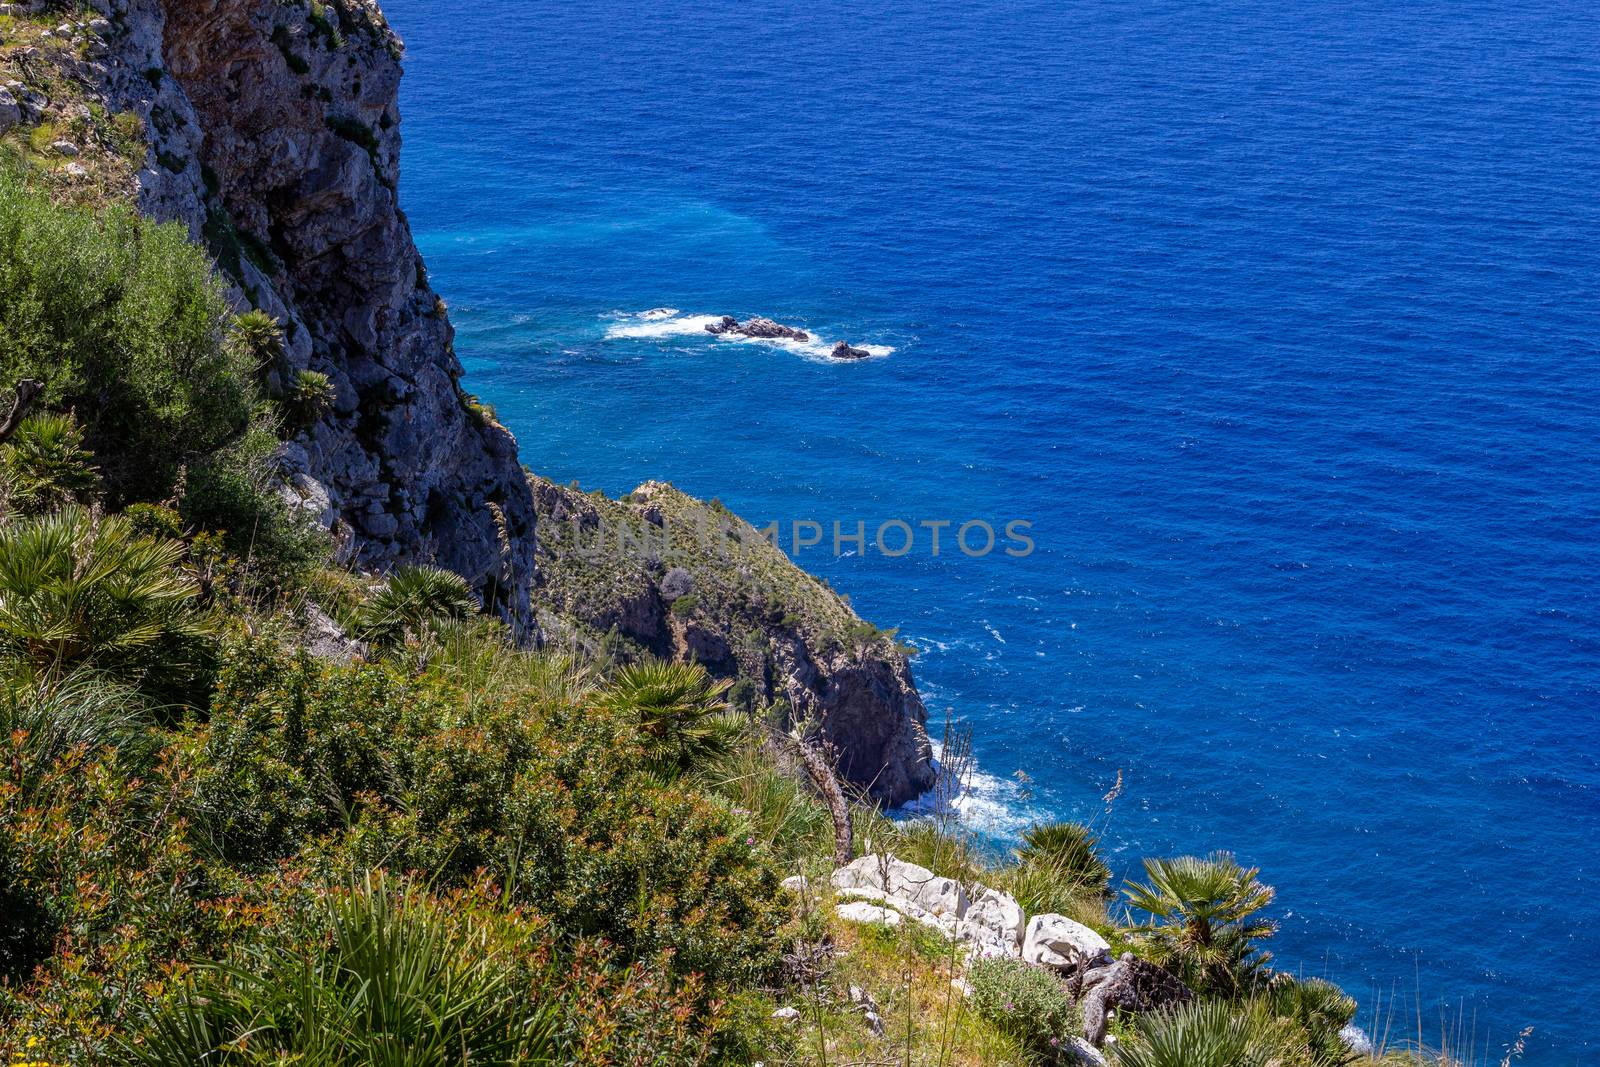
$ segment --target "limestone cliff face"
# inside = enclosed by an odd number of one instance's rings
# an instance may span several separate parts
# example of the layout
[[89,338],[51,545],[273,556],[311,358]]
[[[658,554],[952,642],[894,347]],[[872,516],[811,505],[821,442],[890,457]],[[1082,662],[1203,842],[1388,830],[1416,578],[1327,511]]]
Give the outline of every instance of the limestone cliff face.
[[357,0],[313,4],[294,0],[100,0],[114,26],[106,56],[95,66],[108,102],[144,117],[151,150],[137,180],[140,207],[157,218],[183,221],[208,244],[247,300],[285,322],[288,368],[326,372],[338,387],[334,413],[283,450],[286,473],[304,505],[339,533],[353,559],[377,567],[408,559],[431,560],[467,576],[496,606],[525,617],[534,568],[534,511],[513,438],[464,396],[446,308],[431,287],[398,201],[400,44],[373,3]]

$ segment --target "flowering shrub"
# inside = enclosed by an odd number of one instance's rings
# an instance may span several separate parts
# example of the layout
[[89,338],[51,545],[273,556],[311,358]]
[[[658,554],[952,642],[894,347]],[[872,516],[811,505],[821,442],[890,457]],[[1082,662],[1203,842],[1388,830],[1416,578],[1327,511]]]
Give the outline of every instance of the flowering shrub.
[[1071,1062],[1070,1039],[1081,1033],[1080,1011],[1068,995],[1064,983],[1050,972],[1011,958],[995,958],[975,962],[968,975],[974,1008],[978,1014],[1004,1032],[1024,1042],[1048,1062]]

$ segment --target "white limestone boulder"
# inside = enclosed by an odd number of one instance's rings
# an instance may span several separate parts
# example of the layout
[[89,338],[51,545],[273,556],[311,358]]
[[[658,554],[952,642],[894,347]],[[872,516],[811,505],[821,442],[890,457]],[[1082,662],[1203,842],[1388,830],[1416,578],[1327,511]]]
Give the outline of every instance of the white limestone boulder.
[[1067,970],[1090,966],[1110,958],[1110,947],[1103,937],[1089,927],[1058,914],[1040,914],[1027,923],[1021,956],[1025,961],[1058,970]]
[[986,928],[1001,942],[1020,948],[1025,930],[1026,916],[1023,908],[1012,896],[1000,891],[980,886],[975,888],[978,895],[970,904],[964,917],[966,922]]

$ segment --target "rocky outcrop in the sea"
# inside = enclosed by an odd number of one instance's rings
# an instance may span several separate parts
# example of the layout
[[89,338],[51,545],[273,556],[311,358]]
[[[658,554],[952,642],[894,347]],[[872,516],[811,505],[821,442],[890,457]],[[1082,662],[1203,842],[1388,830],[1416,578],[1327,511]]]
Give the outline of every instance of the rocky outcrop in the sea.
[[912,679],[905,653],[890,634],[862,621],[834,591],[797,567],[759,531],[717,504],[700,502],[663,483],[646,483],[620,501],[534,478],[533,483],[540,528],[537,601],[539,628],[553,640],[574,640],[703,664],[714,674],[735,680],[733,696],[748,705],[777,703],[790,723],[831,745],[841,776],[888,804],[904,803],[932,787],[935,775],[925,728],[926,712]]
[[534,565],[534,511],[512,436],[462,390],[446,307],[431,287],[398,201],[400,44],[371,0],[92,0],[106,26],[83,25],[91,44],[62,58],[108,112],[134,114],[143,121],[149,149],[128,193],[150,216],[183,222],[209,246],[240,298],[276,317],[284,326],[286,354],[268,380],[282,388],[303,368],[328,374],[338,390],[332,413],[283,449],[284,470],[307,511],[334,525],[351,559],[378,568],[406,559],[432,560],[467,577],[492,606],[526,615]]
[[835,359],[848,360],[855,360],[868,358],[873,354],[866,350],[850,346],[847,342],[842,341],[837,343],[831,351],[830,356]]
[[715,335],[733,335],[759,339],[786,339],[802,342],[810,341],[810,336],[806,331],[778,323],[770,318],[756,317],[741,322],[731,316],[723,316],[719,321],[707,324],[704,329]]

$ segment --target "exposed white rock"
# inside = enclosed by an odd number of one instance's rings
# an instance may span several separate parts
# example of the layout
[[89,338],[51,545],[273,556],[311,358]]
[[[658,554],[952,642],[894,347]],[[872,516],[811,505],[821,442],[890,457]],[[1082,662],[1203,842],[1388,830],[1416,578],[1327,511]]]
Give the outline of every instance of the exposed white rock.
[[835,895],[842,900],[863,901],[885,908],[894,910],[904,917],[933,928],[947,938],[956,937],[959,923],[939,918],[926,910],[913,901],[903,897],[892,896],[876,889],[863,887],[837,890]]
[[1010,895],[1000,891],[979,886],[977,897],[970,905],[964,917],[966,921],[989,929],[1000,942],[1009,943],[1020,948],[1026,924],[1026,915],[1020,904]]
[[1013,958],[1019,956],[1019,945],[1015,942],[999,937],[990,927],[967,920],[963,920],[957,926],[955,933],[956,938],[969,946],[968,959]]
[[802,875],[796,875],[783,879],[780,885],[782,889],[796,896],[804,896],[808,894],[810,887],[808,879]]
[[52,143],[51,148],[56,154],[70,158],[79,155],[79,149],[77,145],[70,141],[64,140],[59,140]]
[[1110,947],[1103,937],[1087,926],[1057,914],[1041,914],[1033,917],[1027,925],[1021,957],[1028,962],[1056,969],[1066,969],[1086,966],[1110,957]]
[[863,901],[836,904],[835,913],[843,921],[866,924],[880,924],[896,928],[905,920],[898,911]]
[[786,1006],[775,1010],[771,1016],[772,1019],[786,1024],[798,1023],[801,1017],[801,1013],[797,1008],[790,1006]]
[[1072,1037],[1070,1041],[1070,1050],[1081,1064],[1085,1064],[1089,1067],[1106,1067],[1107,1061],[1101,1051],[1082,1037]]
[[958,881],[937,875],[923,867],[880,854],[868,854],[833,872],[832,883],[836,889],[864,888],[877,890],[890,896],[908,900],[930,914],[941,919],[955,921],[964,918],[968,905],[967,894]]

